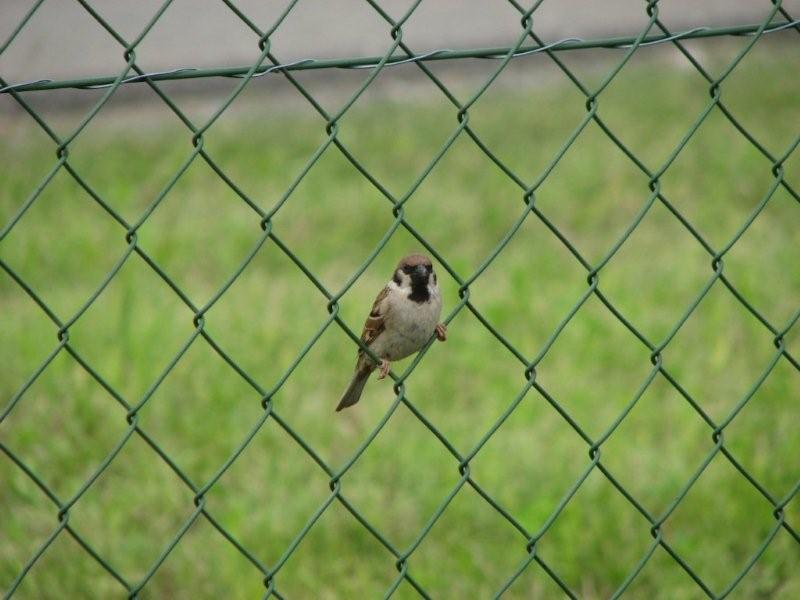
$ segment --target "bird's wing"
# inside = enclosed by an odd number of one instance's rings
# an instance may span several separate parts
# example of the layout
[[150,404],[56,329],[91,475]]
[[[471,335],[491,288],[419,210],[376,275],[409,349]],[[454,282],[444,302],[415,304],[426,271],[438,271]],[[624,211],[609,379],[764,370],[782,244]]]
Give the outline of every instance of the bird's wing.
[[361,337],[362,342],[366,345],[369,346],[385,328],[385,319],[389,306],[387,299],[389,291],[388,286],[381,290],[374,302],[370,313],[365,322]]

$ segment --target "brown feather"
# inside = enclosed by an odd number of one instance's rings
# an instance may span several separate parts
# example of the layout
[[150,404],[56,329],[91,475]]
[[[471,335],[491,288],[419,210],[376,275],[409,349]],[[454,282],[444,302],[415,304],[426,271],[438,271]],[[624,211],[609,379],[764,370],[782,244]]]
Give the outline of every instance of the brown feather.
[[[388,287],[384,287],[375,299],[370,313],[365,322],[361,337],[362,342],[366,345],[369,346],[385,328],[385,324],[384,319],[385,315],[381,313],[381,304],[388,294]],[[363,351],[359,350],[359,355],[363,354]]]

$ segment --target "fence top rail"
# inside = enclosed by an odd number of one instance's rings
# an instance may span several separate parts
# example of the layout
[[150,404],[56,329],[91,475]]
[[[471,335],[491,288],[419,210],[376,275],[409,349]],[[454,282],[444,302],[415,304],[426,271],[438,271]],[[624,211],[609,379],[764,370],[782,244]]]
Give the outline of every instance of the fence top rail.
[[[325,69],[358,69],[375,67],[383,58],[379,56],[367,56],[332,59],[308,58],[275,65],[263,65],[257,68],[252,76],[256,77],[278,72]],[[396,54],[389,57],[383,66],[388,67],[411,63],[469,58],[486,59],[502,59],[512,51],[512,47],[484,47],[458,50],[442,48],[415,55]],[[601,48],[610,49],[625,49],[636,43],[637,36],[588,39],[566,38],[547,44],[522,46],[510,55],[513,59],[546,51],[564,51]],[[122,80],[121,84],[157,81],[220,77],[245,77],[253,65],[227,67],[202,68],[184,67],[136,75]],[[54,80],[45,78],[6,85],[0,88],[0,93],[55,90],[68,88],[77,89],[99,89],[112,86],[118,77],[110,75],[73,79]],[[652,46],[677,40],[727,36],[741,36],[755,34],[762,25],[758,24],[712,28],[707,26],[698,27],[669,35],[662,33],[646,35],[638,46]],[[800,20],[785,20],[772,23],[764,29],[763,33],[772,33],[795,27],[800,27]]]

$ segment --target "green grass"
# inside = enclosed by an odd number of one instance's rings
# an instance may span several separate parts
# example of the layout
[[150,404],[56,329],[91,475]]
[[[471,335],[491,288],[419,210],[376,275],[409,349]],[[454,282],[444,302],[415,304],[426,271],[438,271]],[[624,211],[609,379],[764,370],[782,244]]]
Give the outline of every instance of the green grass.
[[[33,384],[0,427],[0,439],[64,501],[74,494],[126,432],[125,410],[64,351]],[[125,251],[124,232],[62,170],[0,245],[1,256],[64,321],[78,309]],[[70,332],[70,344],[130,403],[138,402],[193,332],[191,312],[139,257],[134,254]],[[70,511],[69,523],[130,582],[141,578],[193,510],[192,491],[136,435]],[[326,300],[276,245],[269,241],[206,318],[208,332],[260,386],[271,389],[327,318]],[[199,487],[214,475],[261,415],[260,397],[199,338],[140,411],[140,424]],[[207,495],[207,509],[261,561],[273,565],[329,494],[327,475],[270,419]],[[198,306],[209,300],[251,250],[259,235],[259,218],[198,159],[139,231],[139,244]],[[274,219],[274,230],[330,290],[339,290],[392,224],[391,206],[333,147],[325,153]],[[468,311],[451,321],[447,344],[434,344],[407,382],[408,398],[463,455],[470,451],[525,385],[524,368]],[[342,480],[342,493],[396,548],[407,549],[459,479],[457,462],[405,406],[401,407]],[[531,532],[540,529],[589,462],[587,445],[542,396],[533,390],[471,462],[471,476]],[[464,279],[489,255],[522,211],[522,193],[462,135],[407,203],[406,217]],[[592,296],[557,338],[537,369],[537,380],[590,437],[602,436],[650,374],[649,351]],[[533,215],[470,290],[475,307],[526,357],[535,357],[586,289],[586,272],[551,232]],[[664,207],[658,203],[600,275],[600,290],[654,344],[665,338],[712,275],[711,258]],[[712,448],[711,429],[663,377],[658,376],[602,448],[602,463],[651,515],[664,512]],[[592,264],[602,259],[648,197],[647,178],[591,123],[537,191],[537,205]],[[713,419],[721,422],[757,381],[775,354],[771,335],[718,281],[662,353],[665,366]],[[606,598],[620,585],[652,543],[648,523],[596,468],[541,540],[538,552],[580,597]],[[774,525],[769,503],[719,454],[662,526],[665,540],[717,594],[741,571]],[[716,249],[725,246],[772,184],[770,164],[715,110],[660,180],[663,192]],[[121,111],[102,113],[70,149],[70,162],[104,199],[132,223],[190,153],[189,135],[166,115]],[[485,597],[497,590],[525,557],[525,539],[468,486],[464,486],[409,560],[409,570],[432,597]],[[332,411],[353,367],[355,347],[335,324],[327,329],[273,399],[277,411],[333,469],[344,464],[377,424],[394,400],[391,383],[371,381],[359,406],[338,415]],[[257,104],[239,103],[206,134],[206,147],[229,175],[266,210],[275,203],[324,138],[324,122],[302,109],[274,114],[267,94]],[[568,83],[536,85],[536,58],[530,70],[503,77],[471,110],[470,123],[497,155],[528,182],[540,175],[584,115],[583,99]],[[661,165],[708,101],[707,86],[693,71],[635,59],[600,97],[600,116],[653,171]],[[405,102],[400,95],[356,104],[341,122],[341,140],[391,192],[401,197],[455,127],[455,111],[436,95]],[[380,597],[396,575],[395,559],[335,500],[277,574],[277,587],[288,598]],[[725,274],[770,322],[782,329],[799,307],[800,204],[781,188],[725,259]],[[797,424],[800,374],[783,358],[725,432],[725,446],[776,499],[790,493],[800,476]],[[145,598],[258,597],[263,577],[201,517],[164,562],[142,594]],[[723,98],[746,127],[775,155],[782,155],[798,133],[798,79],[787,76],[785,62],[800,56],[777,43],[757,48],[723,86]],[[16,465],[0,455],[0,591],[6,588],[57,524],[55,507]],[[4,405],[57,345],[56,329],[10,277],[0,277],[0,394]],[[63,531],[23,580],[18,597],[124,597],[122,587]],[[54,162],[54,147],[22,116],[5,127],[0,147],[0,222],[7,222]],[[800,596],[800,545],[783,528],[731,597],[787,598]],[[341,301],[341,317],[356,331],[398,257],[420,246],[401,228]],[[628,589],[631,598],[700,598],[704,593],[660,547]],[[533,563],[508,591],[508,597],[559,597],[559,587]],[[457,284],[439,267],[447,313],[458,304]],[[786,179],[800,189],[797,151],[785,163]],[[592,80],[602,75],[605,63],[576,64]],[[787,521],[800,528],[798,497],[786,506]],[[800,356],[797,326],[785,336],[789,350]],[[404,582],[397,597],[416,597]],[[60,131],[78,122],[61,116]]]

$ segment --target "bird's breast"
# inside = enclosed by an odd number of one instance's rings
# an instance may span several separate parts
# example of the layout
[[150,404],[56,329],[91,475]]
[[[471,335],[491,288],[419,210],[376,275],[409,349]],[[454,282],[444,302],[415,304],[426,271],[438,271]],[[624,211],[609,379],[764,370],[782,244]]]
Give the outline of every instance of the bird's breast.
[[441,298],[433,295],[428,302],[417,303],[405,298],[398,299],[392,306],[387,319],[386,328],[382,334],[383,356],[390,360],[398,360],[404,358],[417,351],[431,338],[438,323],[441,311]]

